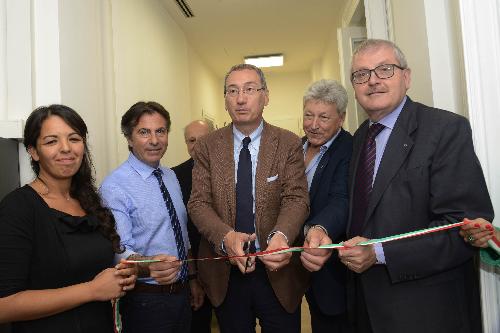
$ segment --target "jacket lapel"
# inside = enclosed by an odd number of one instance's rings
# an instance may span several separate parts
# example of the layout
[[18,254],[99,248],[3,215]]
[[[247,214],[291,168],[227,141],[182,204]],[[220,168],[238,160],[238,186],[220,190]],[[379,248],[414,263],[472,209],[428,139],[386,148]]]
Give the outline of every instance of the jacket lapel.
[[216,165],[220,165],[220,170],[217,172],[224,181],[227,207],[229,208],[231,219],[231,226],[235,228],[236,208],[236,199],[234,153],[234,140],[232,130],[232,125],[230,124],[221,130],[216,145],[217,156]]
[[[264,122],[264,126],[261,139],[259,150],[255,181],[255,210],[256,220],[259,221],[264,210],[266,199],[267,178],[275,175],[271,175],[273,163],[278,147],[278,138],[272,128],[268,123]],[[256,226],[260,224],[257,221]]]
[[339,144],[343,139],[344,134],[345,136],[345,131],[341,128],[337,138],[333,141],[331,145],[328,149],[323,155],[315,171],[311,185],[310,191],[310,197],[311,203],[315,196],[320,185],[322,174],[326,168],[332,156],[338,148]]
[[408,99],[399,116],[388,140],[383,157],[379,166],[373,187],[369,203],[364,227],[366,226],[366,222],[370,217],[388,186],[403,164],[412,148],[414,143],[410,136],[418,127],[416,116],[416,111],[413,103],[408,97]]
[[356,174],[359,162],[360,155],[363,144],[366,138],[369,122],[368,120],[365,120],[354,134],[353,151],[350,164],[349,171],[348,183],[349,193],[349,216],[347,226],[347,232],[349,233],[351,226],[352,211],[354,196],[354,189],[356,185],[355,178],[356,180]]

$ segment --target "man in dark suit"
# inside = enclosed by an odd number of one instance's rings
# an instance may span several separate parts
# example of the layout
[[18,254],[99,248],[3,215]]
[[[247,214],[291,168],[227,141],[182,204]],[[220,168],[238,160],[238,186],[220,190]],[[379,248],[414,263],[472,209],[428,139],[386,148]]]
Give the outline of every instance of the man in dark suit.
[[403,240],[367,246],[356,246],[359,242],[445,224],[452,219],[484,217],[492,220],[493,210],[480,165],[474,151],[470,125],[465,118],[450,112],[433,108],[412,101],[406,94],[410,84],[410,70],[400,49],[391,42],[383,40],[367,40],[358,47],[353,56],[351,78],[357,100],[369,117],[355,133],[350,173],[350,216],[347,230],[350,240],[343,243],[350,248],[339,251],[340,260],[352,271],[348,293],[358,332],[418,332],[435,333],[481,332],[477,278],[473,263],[474,249],[460,238],[457,229]]
[[[184,162],[177,166],[172,168],[175,173],[180,184],[183,197],[183,201],[186,207],[191,193],[192,183],[192,171],[194,163],[193,157],[194,145],[199,138],[208,134],[213,130],[207,122],[201,120],[197,120],[188,124],[184,130],[184,136],[190,158]],[[196,293],[197,297],[191,296],[192,317],[191,326],[191,333],[211,332],[212,307],[204,292]],[[200,240],[200,234],[188,215],[188,220],[187,225],[189,238],[191,246],[191,251],[193,258],[197,258]],[[191,279],[197,279],[197,276],[190,276]],[[197,284],[200,289],[202,285]]]
[[[303,146],[310,201],[310,214],[303,229],[306,236],[304,246],[316,247],[323,244],[345,240],[345,232],[348,215],[348,199],[347,178],[352,149],[352,135],[342,129],[347,105],[347,92],[338,82],[331,80],[321,80],[312,84],[305,93],[303,100],[303,128],[307,138]],[[339,333],[350,332],[346,312],[346,303],[345,286],[347,270],[340,262],[336,252],[330,258],[331,250],[307,250],[300,255],[306,269],[312,271],[310,287],[306,293],[311,317],[312,333]],[[329,260],[322,266],[322,257]]]
[[[263,110],[269,99],[264,75],[260,69],[251,65],[242,64],[232,67],[226,76],[224,91],[226,108],[232,120],[231,124],[200,139],[195,147],[192,192],[188,207],[191,218],[202,235],[199,253],[201,257],[212,257],[222,255],[243,255],[245,244],[250,243],[250,252],[283,248],[294,245],[309,212],[309,203],[302,148],[300,138],[293,133],[266,123],[263,119]],[[199,275],[205,290],[215,308],[221,332],[255,332],[256,317],[264,332],[300,332],[300,304],[307,285],[307,272],[302,266],[298,255],[280,253],[248,260],[244,258],[231,259],[231,266],[223,260],[199,262]]]

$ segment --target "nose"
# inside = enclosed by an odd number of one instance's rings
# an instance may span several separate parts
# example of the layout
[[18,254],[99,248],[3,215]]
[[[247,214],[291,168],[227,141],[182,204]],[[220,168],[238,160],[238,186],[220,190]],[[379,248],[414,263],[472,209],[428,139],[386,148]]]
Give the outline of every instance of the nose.
[[238,104],[242,104],[246,103],[247,99],[247,95],[242,91],[244,90],[239,90],[238,94],[236,98],[236,100]]
[[311,124],[311,128],[316,129],[319,127],[319,117],[317,117],[315,116],[312,120]]
[[158,144],[158,140],[155,132],[154,132],[152,133],[151,134],[150,139],[149,141],[151,145],[156,145]]
[[369,78],[368,83],[369,85],[373,85],[379,82],[380,79],[379,79],[374,70],[371,70],[370,74],[371,74]]
[[69,152],[71,150],[70,145],[70,144],[69,140],[66,139],[65,141],[64,139],[60,141],[61,143],[61,151],[64,152]]

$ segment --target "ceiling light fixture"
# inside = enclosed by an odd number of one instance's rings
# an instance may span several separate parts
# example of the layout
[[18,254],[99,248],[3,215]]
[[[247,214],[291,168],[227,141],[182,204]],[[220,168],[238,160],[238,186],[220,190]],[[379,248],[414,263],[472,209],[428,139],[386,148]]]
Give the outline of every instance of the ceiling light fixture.
[[267,55],[249,56],[244,58],[245,65],[246,64],[251,64],[255,66],[260,68],[263,67],[270,67],[283,66],[284,58],[283,59],[283,54],[269,54],[271,55]]

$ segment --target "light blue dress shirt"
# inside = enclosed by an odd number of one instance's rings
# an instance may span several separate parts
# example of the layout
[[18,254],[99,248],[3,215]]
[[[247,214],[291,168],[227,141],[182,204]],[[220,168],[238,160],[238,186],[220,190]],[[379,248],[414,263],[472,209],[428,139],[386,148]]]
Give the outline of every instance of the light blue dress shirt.
[[[260,124],[250,135],[251,142],[249,144],[249,149],[251,157],[252,167],[252,185],[253,207],[253,212],[255,216],[255,181],[258,158],[260,143],[261,138],[263,129],[263,120]],[[242,140],[247,136],[242,133],[233,125],[233,138],[235,170],[235,182],[237,182],[237,174],[239,158],[240,152],[243,146]],[[255,242],[256,250],[259,251],[260,249],[260,245],[257,238]],[[254,227],[255,225],[255,217],[254,219]],[[256,226],[255,228],[256,232],[257,230]]]
[[[305,171],[308,184],[308,189],[310,192],[311,185],[318,165],[322,158],[325,153],[329,148],[340,132],[340,128],[335,135],[329,140],[320,147],[320,151],[312,159],[307,166]],[[307,139],[303,145],[304,157],[305,160],[306,153],[309,146],[309,142]]]
[[[168,212],[157,180],[153,173],[155,169],[139,160],[131,152],[129,158],[103,180],[100,191],[105,206],[111,209],[116,221],[117,231],[121,239],[121,245],[125,247],[125,252],[116,255],[116,259],[126,258],[133,254],[148,256],[163,254],[179,257],[176,245],[175,237]],[[171,169],[159,166],[163,172],[162,177],[171,197],[181,226],[186,253],[190,247],[187,230],[187,213],[182,198],[182,194],[179,183],[175,174]],[[150,278],[145,278],[140,281],[156,283]]]
[[[374,176],[372,182],[372,186],[374,184],[384,151],[391,133],[398,118],[407,99],[406,95],[403,100],[400,104],[395,110],[384,117],[377,122],[385,126],[383,130],[379,133],[375,139],[376,143],[376,156],[374,170]],[[385,264],[386,262],[382,244],[379,243],[374,245],[375,252],[378,264]],[[370,120],[370,127],[373,123]]]

